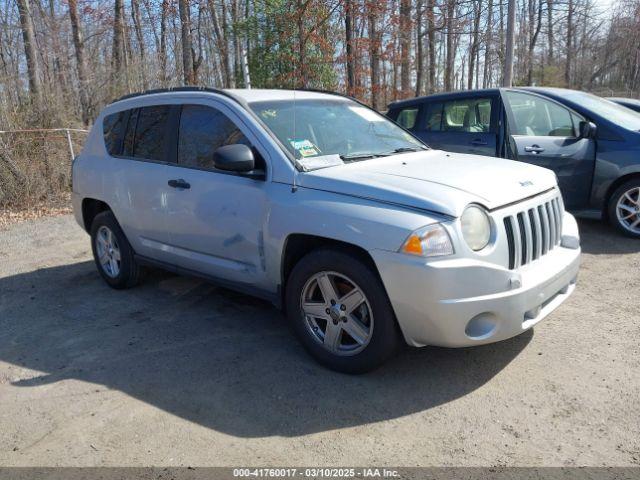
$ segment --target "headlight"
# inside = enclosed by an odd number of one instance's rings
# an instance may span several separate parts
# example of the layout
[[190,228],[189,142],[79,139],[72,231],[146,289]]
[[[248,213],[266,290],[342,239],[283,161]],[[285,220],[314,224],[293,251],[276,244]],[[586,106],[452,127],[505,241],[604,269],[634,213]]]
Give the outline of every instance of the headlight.
[[473,205],[466,208],[461,217],[462,235],[468,245],[472,250],[477,251],[481,250],[487,246],[489,242],[491,234],[491,225],[489,217],[483,209]]
[[422,228],[414,232],[409,236],[400,249],[400,252],[408,254],[426,257],[433,257],[454,254],[454,249],[450,238],[445,228],[440,224],[434,224]]

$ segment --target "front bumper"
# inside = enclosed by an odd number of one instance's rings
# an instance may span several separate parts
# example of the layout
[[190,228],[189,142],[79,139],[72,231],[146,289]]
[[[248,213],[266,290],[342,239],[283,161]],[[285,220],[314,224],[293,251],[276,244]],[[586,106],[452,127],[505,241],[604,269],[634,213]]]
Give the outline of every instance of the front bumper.
[[370,252],[377,266],[404,336],[408,344],[414,346],[431,345],[449,347],[463,347],[490,343],[513,337],[529,329],[542,320],[569,297],[574,290],[580,263],[580,250],[558,246],[542,258],[515,271],[478,260],[456,258],[431,261],[398,253],[378,250]]

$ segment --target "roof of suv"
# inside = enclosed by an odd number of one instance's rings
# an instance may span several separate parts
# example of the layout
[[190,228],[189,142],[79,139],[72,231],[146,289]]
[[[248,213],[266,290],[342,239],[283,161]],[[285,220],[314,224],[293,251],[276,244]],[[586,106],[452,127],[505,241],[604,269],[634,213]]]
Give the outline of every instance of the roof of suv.
[[262,89],[216,89],[204,87],[179,87],[164,89],[158,89],[126,95],[115,100],[112,103],[127,99],[148,95],[159,94],[165,94],[191,92],[195,93],[200,92],[218,94],[224,95],[242,103],[249,103],[262,101],[295,100],[300,100],[337,98],[350,98],[341,94],[327,91],[309,90]]

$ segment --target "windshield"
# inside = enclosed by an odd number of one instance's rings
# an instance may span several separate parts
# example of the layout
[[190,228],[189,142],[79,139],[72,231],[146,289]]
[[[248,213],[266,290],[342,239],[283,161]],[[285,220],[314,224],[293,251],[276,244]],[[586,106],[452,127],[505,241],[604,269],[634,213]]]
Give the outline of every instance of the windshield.
[[304,100],[282,100],[250,103],[250,107],[288,150],[295,159],[318,164],[320,160],[333,157],[343,161],[363,160],[405,151],[423,150],[427,147],[388,119],[372,110],[351,101],[340,99],[309,99]]
[[567,99],[622,127],[629,130],[640,131],[640,114],[632,110],[613,102],[594,95],[582,92],[573,91],[563,94]]

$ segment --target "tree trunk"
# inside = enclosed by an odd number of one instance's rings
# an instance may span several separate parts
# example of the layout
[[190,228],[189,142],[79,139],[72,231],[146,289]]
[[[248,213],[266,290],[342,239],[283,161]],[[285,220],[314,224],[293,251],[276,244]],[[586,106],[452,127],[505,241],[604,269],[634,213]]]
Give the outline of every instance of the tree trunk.
[[410,59],[411,37],[411,0],[400,0],[400,19],[399,24],[400,32],[401,66],[401,97],[403,98],[410,94],[410,84],[411,74],[410,70],[411,66]]
[[424,65],[424,54],[423,35],[424,37],[422,20],[424,7],[423,0],[417,0],[416,3],[416,78],[415,95],[416,97],[421,95],[424,81],[423,75]]
[[353,53],[353,0],[345,0],[344,12],[345,36],[346,61],[347,83],[347,95],[353,96],[355,88],[355,59]]
[[[231,87],[231,69],[228,52],[228,44],[227,37],[221,28],[214,0],[209,0],[208,3],[210,14],[213,26],[214,33],[219,51],[223,73],[223,85],[226,89]],[[226,15],[226,9],[223,13]],[[226,20],[224,24],[226,26]]]
[[34,101],[40,102],[42,98],[42,86],[40,76],[40,71],[36,48],[34,29],[31,15],[30,0],[16,0],[17,2],[21,27],[28,74],[30,92]]
[[371,88],[371,104],[373,109],[379,110],[380,106],[379,101],[380,75],[380,50],[379,35],[377,29],[377,6],[374,2],[369,5],[368,19],[369,39],[370,78]]
[[179,13],[181,25],[182,58],[183,76],[184,85],[194,85],[196,82],[195,78],[192,51],[192,40],[190,14],[189,0],[179,0]]
[[509,0],[508,7],[507,18],[506,49],[504,63],[503,79],[502,86],[505,87],[512,87],[513,67],[514,37],[515,23],[515,16],[516,0]]
[[447,34],[446,41],[446,57],[445,61],[444,84],[445,91],[452,91],[454,88],[454,79],[455,57],[454,40],[455,34],[453,29],[455,12],[456,0],[447,0],[446,23],[446,30]]
[[476,63],[479,46],[479,27],[482,8],[482,0],[477,0],[474,3],[474,18],[471,44],[470,49],[468,72],[468,78],[467,89],[469,90],[473,89],[474,74],[476,66]]
[[113,33],[112,56],[112,75],[115,82],[113,83],[119,83],[119,77],[122,72],[124,51],[123,47],[124,41],[123,11],[124,9],[123,0],[115,0],[114,13]]
[[487,26],[485,44],[485,50],[483,72],[483,88],[488,88],[490,84],[491,80],[489,76],[491,60],[491,54],[493,35],[493,0],[489,0],[488,3],[487,22]]
[[426,0],[427,23],[428,33],[427,31],[428,45],[428,57],[429,61],[428,74],[428,88],[426,89],[426,93],[433,93],[436,89],[436,56],[435,33],[434,10],[434,4],[435,0]]
[[573,37],[573,0],[568,0],[567,27],[566,50],[566,57],[564,77],[565,85],[567,87],[569,87],[571,83],[571,74],[573,51],[573,47],[572,43]]
[[70,22],[71,22],[73,40],[76,57],[76,66],[79,83],[79,89],[82,114],[82,121],[85,126],[90,123],[92,111],[91,100],[87,90],[88,86],[88,78],[84,54],[84,48],[81,29],[78,17],[77,8],[77,0],[68,0]]
[[140,55],[140,70],[144,89],[148,90],[148,83],[146,74],[145,53],[145,45],[142,31],[140,11],[139,7],[138,0],[131,0],[131,12],[135,33]]
[[553,64],[554,56],[554,43],[553,20],[553,0],[547,0],[547,29],[548,51],[548,55],[547,60],[549,65]]
[[168,4],[169,0],[162,0],[161,9],[160,41],[159,61],[160,65],[160,79],[162,86],[166,86],[167,80],[167,64],[166,43],[167,45],[166,36],[166,29],[167,15],[169,6]]

